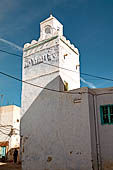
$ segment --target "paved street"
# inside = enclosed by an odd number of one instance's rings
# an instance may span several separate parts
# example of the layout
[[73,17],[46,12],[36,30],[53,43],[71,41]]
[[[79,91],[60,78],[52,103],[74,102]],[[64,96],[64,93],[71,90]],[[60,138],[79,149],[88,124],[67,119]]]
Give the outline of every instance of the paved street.
[[0,170],[21,170],[21,165],[17,165],[13,163],[1,163],[0,161]]

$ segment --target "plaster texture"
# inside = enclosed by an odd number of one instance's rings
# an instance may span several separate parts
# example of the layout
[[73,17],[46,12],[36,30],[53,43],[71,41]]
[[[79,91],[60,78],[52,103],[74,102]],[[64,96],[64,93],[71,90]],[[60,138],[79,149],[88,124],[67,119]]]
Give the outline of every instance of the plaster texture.
[[[22,143],[22,169],[25,170],[46,170],[44,169],[53,170],[91,170],[92,168],[91,144],[90,133],[89,111],[88,104],[88,93],[81,93],[83,90],[87,91],[87,87],[86,89],[79,89],[70,92],[78,94],[57,93],[50,91],[43,90],[40,94],[35,100],[28,110],[22,118],[21,123],[21,135],[23,136]],[[59,77],[58,77],[47,85],[46,88],[57,87]]]
[[[54,80],[54,79],[60,75],[61,78],[63,83],[65,82],[68,83],[68,90],[70,90],[75,89],[80,87],[80,80],[79,59],[79,54],[78,49],[74,47],[74,45],[70,43],[70,41],[66,39],[63,35],[63,26],[55,17],[51,16],[49,18],[40,23],[40,37],[38,41],[34,40],[30,43],[28,43],[24,45],[23,54],[23,66],[22,77],[23,81],[27,81],[29,83],[37,85],[39,88],[36,87],[25,83],[22,84],[22,102],[21,117],[22,117],[31,105],[36,98],[47,84]],[[56,90],[61,90],[59,84],[59,86]],[[48,32],[46,32],[46,29],[48,29]],[[71,73],[70,70],[74,70]],[[55,90],[55,88],[53,87],[51,88]]]
[[[111,87],[112,88],[101,89],[97,89],[96,92],[96,110],[98,122],[98,133],[100,141],[99,140],[100,144],[100,150],[101,160],[102,168],[104,168],[104,166],[108,165],[108,167],[111,163],[113,165],[113,144],[112,146],[113,142],[113,134],[112,136],[113,131],[113,127],[112,123],[110,126],[109,124],[105,125],[106,124],[102,125],[101,123],[100,114],[100,106],[102,105],[106,105],[113,104],[113,88]],[[111,167],[113,168],[113,166]]]
[[[14,105],[10,105],[8,106],[4,106],[0,107],[0,128],[1,126],[0,131],[1,129],[0,136],[0,140],[1,144],[3,142],[7,142],[8,140],[9,144],[8,147],[6,151],[8,152],[13,148],[21,147],[20,146],[20,107]],[[10,154],[8,157],[8,160],[10,160]]]
[[105,105],[113,104],[113,87],[109,88],[95,89],[89,89],[89,113],[91,133],[91,139],[92,157],[92,164],[95,169],[103,170],[104,169],[112,169],[113,167],[113,156],[112,152],[113,148],[112,144],[113,140],[113,136],[112,134],[113,128],[112,124],[101,124],[100,107],[100,106]]
[[[21,140],[22,162],[22,166],[23,170],[74,170],[102,170],[107,166],[113,164],[113,158],[112,149],[113,137],[112,133],[113,129],[112,125],[102,125],[100,118],[100,105],[113,104],[113,88],[99,89],[80,88],[80,74],[79,51],[72,43],[63,36],[63,26],[56,18],[51,15],[49,18],[40,23],[40,36],[38,40],[32,40],[32,42],[24,45],[23,54],[23,61],[22,80],[31,84],[23,83],[22,86],[22,97],[21,120]],[[64,92],[64,86],[65,82],[67,83],[69,92]]]

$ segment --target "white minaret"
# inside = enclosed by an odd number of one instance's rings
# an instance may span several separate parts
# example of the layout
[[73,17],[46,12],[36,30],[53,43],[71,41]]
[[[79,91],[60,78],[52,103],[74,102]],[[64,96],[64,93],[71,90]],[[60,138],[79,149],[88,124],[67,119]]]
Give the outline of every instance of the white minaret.
[[[59,91],[63,90],[62,91],[75,89],[80,87],[80,81],[79,60],[79,54],[78,49],[74,47],[74,45],[70,43],[70,41],[66,39],[63,35],[63,26],[56,18],[51,15],[50,16],[50,17],[40,23],[40,38],[24,45],[23,54],[23,73],[22,71],[23,79],[24,81],[40,86],[39,88],[23,83],[22,88],[22,104],[21,115],[22,117],[36,98],[43,90],[43,88],[55,89]],[[74,71],[69,71],[72,70]]]

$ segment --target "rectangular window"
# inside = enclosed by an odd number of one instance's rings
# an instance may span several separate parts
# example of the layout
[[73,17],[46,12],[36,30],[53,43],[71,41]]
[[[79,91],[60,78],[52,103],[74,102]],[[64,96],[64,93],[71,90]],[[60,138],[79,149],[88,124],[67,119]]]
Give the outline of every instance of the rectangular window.
[[100,110],[101,120],[101,124],[113,124],[113,105],[103,105],[105,106],[100,106]]

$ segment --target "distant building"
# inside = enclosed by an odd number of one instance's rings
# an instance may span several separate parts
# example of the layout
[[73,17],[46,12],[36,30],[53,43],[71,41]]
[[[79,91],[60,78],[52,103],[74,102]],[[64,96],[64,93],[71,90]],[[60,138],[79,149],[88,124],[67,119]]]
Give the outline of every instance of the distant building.
[[32,40],[31,44],[25,43],[23,57],[23,80],[29,83],[36,85],[37,87],[29,84],[23,83],[22,92],[21,126],[21,140],[22,162],[22,170],[93,170],[103,170],[103,168],[110,165],[112,169],[113,161],[113,156],[112,152],[113,148],[113,137],[112,133],[113,129],[113,88],[97,89],[80,88],[79,54],[78,49],[73,46],[63,35],[63,27],[55,17],[51,16],[40,24],[41,31],[39,41]]
[[2,159],[13,160],[13,149],[15,148],[19,148],[20,146],[20,107],[14,105],[10,105],[8,106],[4,106],[0,107],[0,158]]

